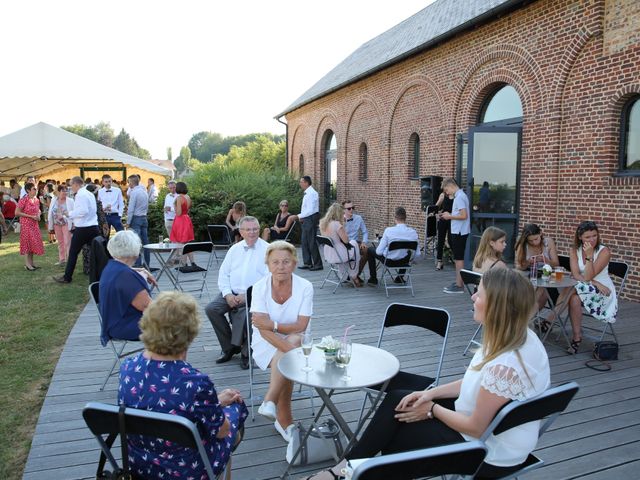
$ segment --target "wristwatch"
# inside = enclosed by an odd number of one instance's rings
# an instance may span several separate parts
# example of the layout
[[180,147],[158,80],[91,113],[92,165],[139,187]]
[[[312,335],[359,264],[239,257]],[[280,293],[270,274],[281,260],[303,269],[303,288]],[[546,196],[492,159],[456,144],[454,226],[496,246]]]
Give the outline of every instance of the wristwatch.
[[278,323],[274,321],[273,331],[274,333],[278,333]]
[[435,418],[433,412],[436,404],[434,401],[431,408],[427,414],[427,418],[430,419],[430,420]]
[[585,260],[589,262],[593,261],[592,260],[592,258],[590,257],[585,257]]

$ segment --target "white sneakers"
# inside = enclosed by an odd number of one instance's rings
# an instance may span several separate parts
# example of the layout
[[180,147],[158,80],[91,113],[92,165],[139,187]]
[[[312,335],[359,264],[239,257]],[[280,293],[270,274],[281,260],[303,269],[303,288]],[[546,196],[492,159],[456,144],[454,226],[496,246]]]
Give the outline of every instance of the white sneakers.
[[265,401],[259,406],[258,413],[272,421],[276,421],[276,406],[274,402],[270,401]]
[[280,424],[276,419],[274,426],[275,428],[278,432],[287,443],[291,442],[293,430],[295,429],[295,425],[293,424],[289,425],[285,430]]

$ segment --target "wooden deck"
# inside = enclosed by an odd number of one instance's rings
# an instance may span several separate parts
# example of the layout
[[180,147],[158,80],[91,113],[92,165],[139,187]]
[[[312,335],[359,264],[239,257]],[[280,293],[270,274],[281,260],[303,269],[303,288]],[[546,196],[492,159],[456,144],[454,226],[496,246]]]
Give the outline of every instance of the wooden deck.
[[[638,478],[640,466],[640,348],[639,303],[621,302],[617,331],[621,344],[621,356],[610,372],[600,373],[587,369],[583,364],[590,356],[587,351],[574,357],[567,355],[559,346],[548,345],[553,385],[575,379],[582,388],[568,410],[541,439],[537,452],[545,460],[545,466],[527,477],[544,479],[579,478]],[[117,377],[112,377],[102,393],[99,389],[112,358],[111,352],[100,346],[98,321],[94,308],[90,303],[81,314],[68,339],[57,366],[41,411],[23,479],[93,479],[100,450],[81,418],[81,409],[89,401],[116,402]],[[326,272],[303,272],[303,276],[313,281],[315,288],[313,326],[314,336],[341,334],[346,326],[356,324],[353,334],[354,341],[371,344],[376,341],[383,313],[391,301],[446,308],[451,313],[452,324],[443,371],[443,383],[460,377],[469,360],[461,355],[475,327],[472,320],[468,295],[445,295],[441,288],[454,280],[451,266],[437,273],[431,261],[423,261],[414,268],[415,298],[406,290],[391,291],[388,299],[382,288],[339,288],[334,296],[329,285],[321,290],[318,285]],[[284,459],[286,445],[270,423],[257,415],[255,421],[248,420],[245,439],[233,458],[233,478],[241,480],[277,478],[287,468]],[[234,386],[248,395],[248,371],[240,370],[238,357],[221,367],[213,363],[219,352],[217,340],[203,312],[203,329],[189,351],[190,362],[211,376],[218,389]],[[405,331],[400,330],[387,337],[384,347],[399,357],[403,370],[430,373],[437,359],[423,339],[415,338]],[[357,418],[362,397],[358,391],[335,396],[336,402],[349,422]],[[308,419],[311,411],[308,399],[293,402],[296,419]],[[210,272],[208,283],[211,295],[217,295],[217,268]],[[297,470],[295,478],[303,472],[317,470],[322,464]],[[206,292],[199,304],[203,306],[209,301]]]

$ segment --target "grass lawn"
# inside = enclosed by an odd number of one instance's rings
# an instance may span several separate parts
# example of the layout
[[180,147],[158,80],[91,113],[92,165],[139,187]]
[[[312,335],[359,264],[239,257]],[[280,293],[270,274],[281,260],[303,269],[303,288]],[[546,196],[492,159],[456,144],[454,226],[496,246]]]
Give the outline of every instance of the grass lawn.
[[[3,408],[0,425],[0,479],[17,479],[21,478],[42,403],[59,356],[70,330],[88,299],[88,277],[81,273],[81,258],[72,284],[60,285],[52,280],[52,275],[63,273],[63,267],[53,265],[58,259],[57,244],[46,244],[44,257],[35,256],[34,263],[42,268],[33,272],[24,270],[24,259],[19,254],[18,234],[12,233],[2,239],[0,246],[0,404]],[[44,239],[48,239],[46,230],[41,232]]]

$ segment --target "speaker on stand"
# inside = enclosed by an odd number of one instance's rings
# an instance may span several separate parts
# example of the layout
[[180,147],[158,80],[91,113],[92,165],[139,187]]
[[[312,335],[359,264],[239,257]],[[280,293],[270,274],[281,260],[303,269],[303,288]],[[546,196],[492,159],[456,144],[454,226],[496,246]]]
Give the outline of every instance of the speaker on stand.
[[437,236],[437,221],[436,214],[438,209],[435,205],[441,192],[441,186],[443,178],[439,176],[433,175],[420,178],[421,206],[422,210],[425,211],[425,224],[423,253],[425,256],[430,255],[436,256]]

